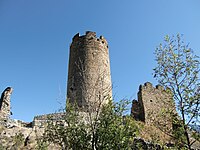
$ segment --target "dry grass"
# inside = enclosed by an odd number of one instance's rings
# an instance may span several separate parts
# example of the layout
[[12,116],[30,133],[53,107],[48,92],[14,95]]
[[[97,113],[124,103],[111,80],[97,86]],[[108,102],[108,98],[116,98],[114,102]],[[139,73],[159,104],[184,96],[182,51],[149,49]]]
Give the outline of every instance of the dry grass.
[[140,126],[139,131],[140,129],[139,136],[142,138],[146,141],[149,141],[154,143],[158,143],[162,145],[165,145],[167,143],[171,143],[173,142],[172,137],[171,137],[159,129],[154,126],[149,125],[142,122],[137,121],[138,125]]

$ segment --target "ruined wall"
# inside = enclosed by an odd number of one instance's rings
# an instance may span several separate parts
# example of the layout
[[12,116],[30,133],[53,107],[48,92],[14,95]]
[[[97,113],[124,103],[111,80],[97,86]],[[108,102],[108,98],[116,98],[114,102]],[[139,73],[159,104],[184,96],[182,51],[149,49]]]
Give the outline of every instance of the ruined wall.
[[155,88],[151,83],[147,82],[143,85],[140,85],[138,95],[138,100],[133,100],[131,112],[131,115],[137,120],[143,121],[144,122],[148,124],[155,125],[162,128],[171,129],[172,125],[172,119],[171,115],[175,112],[175,107],[172,96],[171,92],[169,89],[165,89],[162,86],[158,85]]
[[59,112],[61,113],[54,113],[43,115],[39,115],[34,117],[32,124],[32,127],[45,127],[45,125],[46,125],[48,121],[55,121],[53,122],[59,121],[63,121],[64,123],[65,115],[67,115],[63,112]]
[[106,103],[112,95],[111,82],[110,69],[110,65],[108,48],[108,44],[103,36],[97,37],[95,32],[87,31],[86,35],[80,36],[77,33],[73,38],[70,48],[70,52],[68,72],[67,98],[70,103],[75,103],[84,110],[89,107],[91,108],[95,105],[99,105],[99,103]]
[[11,87],[7,87],[3,92],[1,95],[0,104],[0,117],[1,119],[5,119],[9,118],[11,113],[10,110],[10,97],[12,93],[13,89]]

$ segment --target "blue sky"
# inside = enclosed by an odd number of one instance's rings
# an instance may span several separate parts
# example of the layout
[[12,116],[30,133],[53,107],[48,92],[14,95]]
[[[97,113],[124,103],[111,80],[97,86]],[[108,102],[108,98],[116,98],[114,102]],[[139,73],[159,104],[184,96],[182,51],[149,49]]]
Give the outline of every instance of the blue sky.
[[11,99],[12,105],[13,118],[20,119],[26,121],[31,121],[35,115],[51,113],[56,111],[65,104],[69,50],[69,46],[72,41],[72,37],[77,33],[83,34],[87,31],[95,31],[98,36],[102,35],[107,39],[109,46],[113,87],[113,94],[116,100],[124,98],[132,99],[136,98],[139,85],[147,81],[156,83],[152,76],[152,70],[155,66],[154,56],[153,53],[156,47],[163,41],[163,37],[167,34],[171,35],[179,33],[184,34],[185,42],[190,44],[196,54],[200,56],[200,1],[196,0],[104,0],[99,1],[95,0],[13,0],[0,0],[0,67],[1,71],[0,76],[0,90],[1,92],[8,86],[14,87],[14,91]]

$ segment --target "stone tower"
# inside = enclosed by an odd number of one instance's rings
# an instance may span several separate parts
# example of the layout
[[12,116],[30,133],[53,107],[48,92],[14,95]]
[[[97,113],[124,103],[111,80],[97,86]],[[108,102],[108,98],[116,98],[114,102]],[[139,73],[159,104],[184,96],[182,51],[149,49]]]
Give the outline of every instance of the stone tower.
[[138,100],[133,100],[132,104],[131,115],[137,120],[142,121],[148,124],[161,127],[161,128],[172,129],[172,115],[176,115],[175,110],[175,106],[172,95],[170,89],[166,89],[158,84],[155,88],[150,82],[146,82],[144,85],[140,85],[138,95]]
[[11,112],[10,111],[10,97],[12,93],[13,89],[11,87],[7,87],[3,92],[1,95],[0,104],[0,118],[6,119],[10,117]]
[[79,33],[74,36],[70,48],[70,52],[68,72],[67,98],[70,103],[75,104],[79,106],[79,108],[96,108],[93,106],[98,106],[102,104],[107,103],[112,96],[112,88],[110,70],[110,64],[109,57],[108,44],[106,40],[103,36],[97,37],[95,32],[87,31],[85,35],[81,36],[80,37]]

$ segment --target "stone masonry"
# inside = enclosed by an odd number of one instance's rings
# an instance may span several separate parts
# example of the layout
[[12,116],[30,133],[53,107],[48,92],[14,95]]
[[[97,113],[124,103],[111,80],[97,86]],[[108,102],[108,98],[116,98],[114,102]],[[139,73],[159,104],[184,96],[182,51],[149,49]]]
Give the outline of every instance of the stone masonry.
[[112,87],[110,71],[110,62],[109,57],[108,44],[106,40],[103,36],[97,37],[95,32],[86,31],[86,35],[80,36],[79,33],[74,36],[70,48],[69,66],[68,71],[68,78],[67,95],[67,99],[70,103],[78,105],[78,107],[84,109],[82,110],[87,110],[88,107],[95,108],[94,106],[99,106],[99,104],[107,103],[107,102],[112,96]]
[[3,92],[1,95],[0,104],[0,118],[3,119],[7,119],[9,118],[11,113],[10,110],[10,97],[12,93],[13,89],[11,87],[7,87]]
[[157,126],[163,129],[172,129],[172,116],[171,116],[175,111],[175,107],[170,89],[166,89],[158,84],[155,88],[151,83],[147,82],[143,85],[140,85],[138,95],[138,100],[133,100],[132,104],[131,115],[137,120],[142,121],[148,124],[152,125]]

